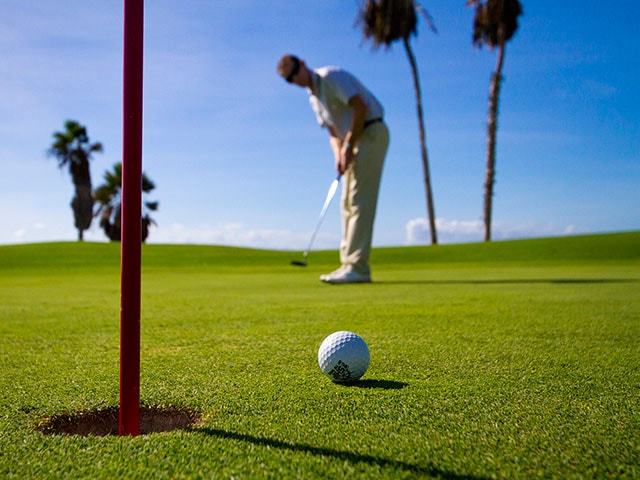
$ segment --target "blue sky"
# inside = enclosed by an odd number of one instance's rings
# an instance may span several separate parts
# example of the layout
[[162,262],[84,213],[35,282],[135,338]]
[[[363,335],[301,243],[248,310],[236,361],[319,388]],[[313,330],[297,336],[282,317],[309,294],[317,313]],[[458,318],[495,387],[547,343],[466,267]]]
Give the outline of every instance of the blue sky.
[[[296,52],[312,66],[339,65],[357,75],[384,104],[392,139],[384,171],[374,238],[375,246],[426,243],[424,195],[413,90],[408,63],[402,48],[373,51],[353,25],[359,2],[343,0],[304,1],[194,0],[183,2],[156,0],[146,2],[143,169],[158,185],[150,199],[161,201],[149,242],[226,244],[276,248],[303,248],[309,239],[334,172],[326,133],[317,126],[304,91],[285,84],[275,73],[275,64],[282,53]],[[640,55],[637,28],[640,6],[631,0],[617,0],[614,7],[602,1],[525,1],[519,31],[507,48],[499,120],[494,229],[496,239],[640,229]],[[91,164],[94,187],[99,184],[105,170],[121,159],[122,1],[108,0],[37,1],[3,0],[0,21],[0,158],[0,243],[76,239],[69,203],[73,194],[70,176],[45,155],[53,134],[70,118],[87,126],[91,139],[103,143],[104,151]],[[432,35],[422,22],[413,42],[421,74],[436,213],[442,243],[481,240],[482,188],[484,172],[488,84],[496,53],[471,47],[472,10],[464,7],[465,0],[424,1],[439,31]],[[340,233],[338,202],[333,203],[316,243],[318,248],[337,248]],[[85,238],[104,241],[96,222]]]

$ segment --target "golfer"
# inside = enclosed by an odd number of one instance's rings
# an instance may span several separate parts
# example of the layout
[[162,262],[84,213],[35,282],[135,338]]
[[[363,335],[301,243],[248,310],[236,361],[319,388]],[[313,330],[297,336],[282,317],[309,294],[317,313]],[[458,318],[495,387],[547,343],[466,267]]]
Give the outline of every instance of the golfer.
[[293,55],[282,56],[277,66],[278,73],[288,82],[307,89],[311,106],[321,127],[326,128],[329,134],[329,141],[333,151],[337,172],[343,176],[342,207],[342,237],[340,247],[341,267],[333,272],[319,276],[321,281],[332,284],[363,283],[372,282],[369,261],[377,201],[383,165],[389,142],[389,133],[383,119],[383,108],[375,96],[350,73],[340,68],[329,66],[311,70],[304,61]]
[[382,168],[389,144],[389,132],[383,120],[384,109],[375,96],[350,73],[337,67],[324,67],[312,70],[300,59],[294,55],[284,55],[278,63],[278,73],[288,82],[307,89],[311,106],[321,127],[327,129],[338,173],[343,176],[342,197],[342,239],[340,243],[340,268],[319,278],[324,282],[334,284],[371,282],[371,270],[369,266],[369,258]]

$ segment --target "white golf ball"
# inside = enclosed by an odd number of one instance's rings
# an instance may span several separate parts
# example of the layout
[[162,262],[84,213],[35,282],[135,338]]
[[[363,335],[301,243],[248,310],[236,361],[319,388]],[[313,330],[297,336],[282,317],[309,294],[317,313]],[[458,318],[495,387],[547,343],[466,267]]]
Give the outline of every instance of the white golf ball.
[[355,381],[364,375],[370,363],[370,356],[368,347],[364,340],[358,335],[352,332],[344,331],[338,331],[326,337],[321,344],[318,353],[318,363],[321,370],[335,382],[344,382]]

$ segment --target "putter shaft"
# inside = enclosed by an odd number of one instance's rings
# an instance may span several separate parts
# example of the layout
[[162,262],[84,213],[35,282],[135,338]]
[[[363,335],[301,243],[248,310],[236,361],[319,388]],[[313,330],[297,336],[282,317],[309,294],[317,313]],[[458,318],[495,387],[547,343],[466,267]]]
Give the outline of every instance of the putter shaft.
[[320,215],[319,220],[315,228],[308,245],[303,254],[303,260],[292,260],[290,265],[306,267],[307,265],[306,259],[310,251],[316,236],[322,223],[327,210],[331,202],[334,197],[338,187],[340,181],[341,175],[339,174],[332,182],[327,193]]
[[306,259],[312,246],[316,236],[322,223],[327,210],[331,202],[334,197],[338,187],[340,181],[341,175],[338,175],[332,182],[327,193],[319,218],[318,222],[312,235],[307,247],[303,253],[303,257]]

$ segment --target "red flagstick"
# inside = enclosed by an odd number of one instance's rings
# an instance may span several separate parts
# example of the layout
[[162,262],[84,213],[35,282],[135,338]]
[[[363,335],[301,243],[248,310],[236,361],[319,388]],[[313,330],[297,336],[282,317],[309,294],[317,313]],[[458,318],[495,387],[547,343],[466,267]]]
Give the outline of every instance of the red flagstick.
[[121,241],[121,311],[120,334],[120,384],[119,435],[140,435],[140,320],[141,262],[141,200],[142,140],[143,58],[144,0],[124,0],[124,36],[123,143]]

